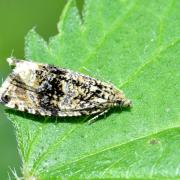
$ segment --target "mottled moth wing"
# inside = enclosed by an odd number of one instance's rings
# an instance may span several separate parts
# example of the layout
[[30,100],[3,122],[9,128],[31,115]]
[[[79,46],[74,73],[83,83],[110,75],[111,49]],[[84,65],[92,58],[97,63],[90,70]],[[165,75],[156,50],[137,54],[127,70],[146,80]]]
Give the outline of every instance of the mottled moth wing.
[[125,98],[122,92],[118,90],[109,84],[70,70],[57,67],[50,65],[21,60],[17,60],[9,59],[9,63],[15,66],[12,72],[5,81],[0,89],[0,99],[6,106],[11,108],[15,108],[21,111],[26,111],[33,114],[36,114],[52,116],[72,116],[89,115],[103,112],[113,106],[130,106],[130,101]]

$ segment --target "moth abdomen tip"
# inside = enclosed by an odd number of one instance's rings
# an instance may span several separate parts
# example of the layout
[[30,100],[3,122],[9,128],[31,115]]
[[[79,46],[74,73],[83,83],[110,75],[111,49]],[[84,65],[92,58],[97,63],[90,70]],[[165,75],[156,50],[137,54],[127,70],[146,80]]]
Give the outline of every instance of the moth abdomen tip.
[[132,101],[128,99],[126,99],[123,101],[123,105],[122,106],[126,108],[127,107],[132,107]]

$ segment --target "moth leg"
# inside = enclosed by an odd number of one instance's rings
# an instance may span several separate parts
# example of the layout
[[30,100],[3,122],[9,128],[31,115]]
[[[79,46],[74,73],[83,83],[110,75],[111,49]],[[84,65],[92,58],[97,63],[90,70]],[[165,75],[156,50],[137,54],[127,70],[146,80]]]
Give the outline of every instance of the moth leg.
[[89,120],[88,119],[88,124],[92,124],[92,123],[96,122],[98,117],[108,112],[110,110],[108,109],[107,109],[102,112],[98,114],[94,117]]

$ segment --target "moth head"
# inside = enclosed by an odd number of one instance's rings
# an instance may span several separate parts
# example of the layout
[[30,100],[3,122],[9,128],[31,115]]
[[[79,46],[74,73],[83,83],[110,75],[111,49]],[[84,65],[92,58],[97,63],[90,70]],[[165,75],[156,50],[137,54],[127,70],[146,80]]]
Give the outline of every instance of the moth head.
[[10,101],[11,99],[11,95],[9,93],[8,88],[10,84],[9,81],[10,83],[10,78],[7,78],[5,82],[4,82],[0,88],[0,103],[3,104],[7,105]]
[[8,104],[8,103],[11,99],[12,98],[8,95],[6,94],[2,94],[4,95],[1,95],[0,99],[0,103],[4,104]]
[[8,77],[4,83],[3,83],[1,88],[0,89],[0,103],[5,105],[6,106],[10,108],[18,108],[16,107],[20,104],[21,106],[23,102],[23,98],[27,97],[26,96],[26,95],[25,91],[21,88],[19,88],[13,85],[10,77]]
[[32,107],[33,101],[33,99],[31,97],[31,91],[28,90],[31,90],[35,85],[35,80],[34,82],[35,77],[34,73],[35,69],[37,69],[33,63],[25,61],[15,60],[9,58],[8,61],[10,65],[14,66],[14,68],[11,74],[5,80],[0,88],[0,103],[10,108],[14,108],[23,111],[29,107]]
[[30,92],[23,88],[24,87],[19,87],[13,84],[11,78],[10,80],[10,76],[3,84],[1,88],[0,89],[0,103],[5,105],[6,107],[20,110],[21,111],[27,111],[33,114],[35,113],[34,108],[35,110],[36,103],[38,103],[36,100],[34,103],[34,99],[31,98],[36,96],[31,96],[33,92]]

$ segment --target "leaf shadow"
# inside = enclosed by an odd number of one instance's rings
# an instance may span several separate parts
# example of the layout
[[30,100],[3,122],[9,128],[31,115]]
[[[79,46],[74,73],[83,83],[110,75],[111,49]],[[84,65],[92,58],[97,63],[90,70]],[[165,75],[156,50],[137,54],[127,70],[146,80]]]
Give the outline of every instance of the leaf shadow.
[[[5,109],[5,112],[9,114],[18,116],[24,118],[25,118],[32,121],[44,123],[68,123],[77,124],[81,124],[85,123],[96,115],[85,116],[71,117],[55,117],[36,115],[25,112],[20,111],[13,109]],[[103,115],[99,116],[96,121],[99,121],[107,118],[113,113],[119,114],[124,112],[123,111],[131,112],[131,108],[128,107],[126,108],[112,107],[108,112]]]

